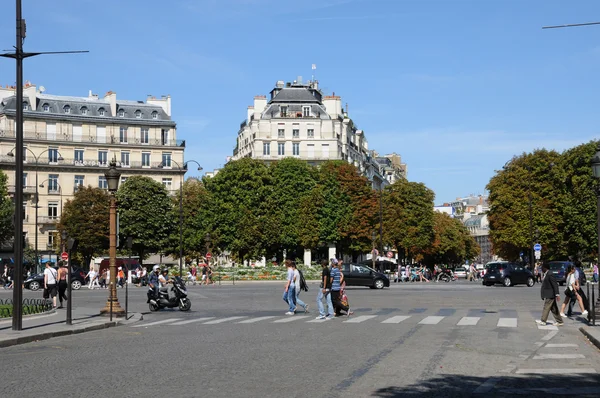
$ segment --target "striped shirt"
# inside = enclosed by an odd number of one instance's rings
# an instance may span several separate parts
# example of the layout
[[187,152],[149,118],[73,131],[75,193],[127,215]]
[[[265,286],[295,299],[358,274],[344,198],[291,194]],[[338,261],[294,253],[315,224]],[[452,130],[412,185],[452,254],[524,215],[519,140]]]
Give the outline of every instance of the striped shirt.
[[331,276],[333,280],[331,288],[332,291],[340,291],[341,289],[340,281],[341,277],[341,273],[339,269],[336,267],[332,267],[331,272]]

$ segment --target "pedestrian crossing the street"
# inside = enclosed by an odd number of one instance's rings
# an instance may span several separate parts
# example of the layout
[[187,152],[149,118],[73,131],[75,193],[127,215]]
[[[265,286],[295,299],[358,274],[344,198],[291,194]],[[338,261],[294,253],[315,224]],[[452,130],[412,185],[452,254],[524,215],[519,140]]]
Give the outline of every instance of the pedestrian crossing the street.
[[[434,314],[429,315],[425,309],[419,309],[419,311],[408,310],[407,315],[398,315],[388,311],[377,313],[356,314],[349,317],[343,316],[335,318],[335,322],[347,324],[371,324],[375,323],[386,325],[410,324],[425,327],[441,326],[446,327],[458,327],[466,329],[473,327],[486,327],[494,329],[505,330],[515,329],[520,327],[535,328],[546,331],[558,330],[558,326],[551,324],[543,325],[537,324],[535,314],[526,312],[522,313],[510,310],[489,313],[481,310],[463,310],[459,311],[444,309],[437,310]],[[274,324],[292,324],[307,323],[312,324],[327,323],[325,319],[315,319],[315,316],[307,315],[270,315],[266,316],[262,313],[255,316],[248,315],[238,316],[200,316],[192,319],[178,318],[172,318],[138,323],[131,326],[137,328],[158,326],[165,327],[171,327],[189,325],[199,325],[240,324],[244,325],[269,323]]]

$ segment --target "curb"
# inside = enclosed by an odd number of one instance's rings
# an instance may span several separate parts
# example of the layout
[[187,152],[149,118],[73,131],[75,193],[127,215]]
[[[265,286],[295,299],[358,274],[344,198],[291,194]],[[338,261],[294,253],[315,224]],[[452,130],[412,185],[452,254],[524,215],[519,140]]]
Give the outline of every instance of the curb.
[[[139,321],[143,319],[142,314],[135,313],[129,320],[122,319],[81,327],[75,327],[71,329],[52,332],[46,332],[25,336],[17,337],[0,341],[0,348],[4,348],[12,346],[24,344],[37,341],[46,340],[56,337],[60,337],[65,336],[100,330],[127,324]],[[138,318],[140,319],[133,319]]]
[[580,327],[579,329],[588,339],[596,348],[600,349],[600,340],[599,340],[588,332],[585,327]]

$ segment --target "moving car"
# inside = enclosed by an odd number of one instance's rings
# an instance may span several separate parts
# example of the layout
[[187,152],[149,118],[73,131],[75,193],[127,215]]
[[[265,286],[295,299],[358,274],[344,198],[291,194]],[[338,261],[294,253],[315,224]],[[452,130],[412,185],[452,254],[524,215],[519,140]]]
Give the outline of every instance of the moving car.
[[454,275],[458,278],[464,278],[466,279],[468,275],[467,276],[467,272],[466,268],[462,267],[459,267],[454,270]]
[[[79,290],[85,283],[86,276],[86,272],[80,268],[76,267],[72,267],[71,280],[71,286],[73,290]],[[24,281],[24,287],[33,291],[36,291],[43,287],[44,283],[44,274],[42,273],[40,274],[33,274]]]
[[378,272],[367,266],[358,264],[348,264],[344,263],[341,270],[343,274],[347,286],[367,286],[374,289],[382,289],[390,286],[390,282],[388,278],[385,274]]
[[552,272],[556,280],[562,287],[566,282],[566,270],[569,265],[573,266],[573,263],[569,261],[548,261],[549,268],[549,272]]
[[519,284],[525,284],[531,288],[535,283],[535,278],[531,271],[519,264],[507,262],[494,262],[486,264],[486,269],[487,271],[483,278],[483,286],[491,286],[495,284],[502,284],[507,287]]

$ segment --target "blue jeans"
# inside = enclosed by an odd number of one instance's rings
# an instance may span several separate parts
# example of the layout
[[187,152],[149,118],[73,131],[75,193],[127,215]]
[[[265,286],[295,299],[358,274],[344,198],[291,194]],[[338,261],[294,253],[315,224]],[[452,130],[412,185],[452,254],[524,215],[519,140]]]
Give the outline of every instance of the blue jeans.
[[288,290],[289,291],[284,291],[283,295],[283,299],[289,306],[289,310],[290,312],[294,312],[296,308],[295,299],[295,290],[293,286],[290,286]]
[[300,289],[294,289],[295,293],[295,297],[294,297],[296,305],[300,305],[302,307],[306,310],[307,305],[300,299],[299,298],[300,293]]
[[593,275],[593,282],[598,282],[598,274],[596,273],[594,274]]
[[328,316],[333,317],[334,315],[334,310],[331,297],[331,293],[328,289],[326,293],[323,293],[323,289],[319,289],[317,299],[317,304],[320,316],[324,316],[326,315],[323,303],[323,298],[325,297],[327,302],[328,310]]

